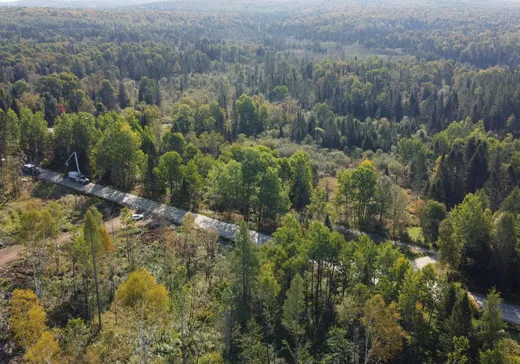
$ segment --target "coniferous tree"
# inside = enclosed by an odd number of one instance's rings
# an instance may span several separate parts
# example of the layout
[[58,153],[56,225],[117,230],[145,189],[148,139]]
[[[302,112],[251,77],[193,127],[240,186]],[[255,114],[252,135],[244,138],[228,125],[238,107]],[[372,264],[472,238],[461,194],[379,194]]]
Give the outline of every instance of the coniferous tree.
[[457,337],[462,337],[471,338],[473,335],[472,319],[473,315],[472,309],[468,294],[466,291],[461,291],[455,303],[451,314],[445,323],[444,332],[442,339],[446,353],[451,352],[453,347],[453,340]]
[[122,110],[130,106],[130,102],[131,102],[126,86],[123,80],[122,79],[119,83],[118,100],[119,106]]
[[285,344],[289,349],[296,364],[300,363],[301,350],[304,342],[305,328],[303,315],[305,310],[304,282],[302,278],[299,274],[296,274],[292,280],[290,287],[286,294],[286,298],[283,305],[283,312],[282,325],[288,330],[292,337],[292,347],[286,342]]
[[252,287],[256,278],[259,265],[256,249],[256,246],[251,239],[250,233],[245,222],[242,222],[239,227],[237,238],[235,242],[236,247],[233,253],[233,268],[235,272],[240,294],[239,296],[241,305],[242,317],[247,317],[251,303],[251,293]]
[[502,319],[502,312],[500,306],[502,301],[498,292],[494,289],[492,289],[487,296],[487,301],[481,317],[478,322],[480,330],[479,334],[483,342],[483,349],[494,349],[499,340],[503,335],[502,333],[506,326],[506,325]]

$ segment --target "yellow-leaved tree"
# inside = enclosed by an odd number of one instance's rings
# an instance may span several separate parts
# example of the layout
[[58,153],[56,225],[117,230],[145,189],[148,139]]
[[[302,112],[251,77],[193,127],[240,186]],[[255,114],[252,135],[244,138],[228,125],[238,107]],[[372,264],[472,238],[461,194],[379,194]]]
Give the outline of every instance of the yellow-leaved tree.
[[153,335],[162,322],[166,321],[165,318],[169,310],[169,300],[167,290],[165,286],[157,282],[150,272],[144,269],[138,269],[130,274],[127,280],[119,286],[116,292],[115,299],[115,309],[121,306],[123,314],[135,323],[131,326],[136,330],[139,345],[138,349],[139,359],[142,364],[148,362],[149,350]]
[[38,298],[34,292],[30,290],[16,289],[13,293],[9,308],[10,314],[10,318],[9,322],[11,330],[17,343],[25,349],[27,349],[37,343],[43,333],[47,328],[45,322],[46,318],[46,314],[40,303]]
[[13,334],[18,344],[23,347],[26,351],[24,358],[28,363],[43,363],[50,364],[54,362],[58,362],[59,345],[53,333],[49,331],[45,322],[46,318],[46,314],[35,293],[30,290],[16,289],[13,293],[9,308],[10,314],[10,318],[9,323]]
[[29,348],[23,358],[30,363],[39,364],[43,363],[47,364],[51,364],[54,362],[58,363],[60,361],[57,357],[59,350],[59,344],[55,337],[53,333],[49,331],[43,332],[38,341],[34,345]]

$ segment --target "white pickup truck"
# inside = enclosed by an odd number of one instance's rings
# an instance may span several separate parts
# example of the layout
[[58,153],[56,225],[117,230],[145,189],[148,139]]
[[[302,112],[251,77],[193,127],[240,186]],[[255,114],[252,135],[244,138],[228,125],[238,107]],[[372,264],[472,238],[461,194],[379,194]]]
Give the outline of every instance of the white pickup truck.
[[86,185],[90,182],[90,180],[80,173],[75,171],[71,171],[69,172],[68,173],[68,179],[81,184]]

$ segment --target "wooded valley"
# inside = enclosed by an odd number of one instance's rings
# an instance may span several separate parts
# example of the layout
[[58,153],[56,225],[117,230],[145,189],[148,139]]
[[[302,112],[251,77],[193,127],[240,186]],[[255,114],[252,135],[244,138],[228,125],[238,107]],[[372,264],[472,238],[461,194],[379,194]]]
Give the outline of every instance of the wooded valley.
[[[513,2],[433,4],[426,2],[317,4],[312,1],[249,2],[245,1],[168,1],[110,9],[0,7],[0,362],[70,363],[520,363],[520,315],[514,320],[502,321],[501,301],[520,306],[520,93],[520,5]],[[153,216],[135,216],[136,211],[38,179],[37,173],[27,173],[28,163],[68,175],[76,171],[95,184],[106,185],[189,211],[180,227]],[[193,212],[241,226],[236,241],[222,240],[215,230],[198,228]],[[260,246],[251,240],[249,229],[273,236],[270,242]],[[439,261],[418,269],[413,262],[427,252]],[[486,305],[479,305],[469,292],[487,296]],[[6,257],[18,248],[16,259]]]

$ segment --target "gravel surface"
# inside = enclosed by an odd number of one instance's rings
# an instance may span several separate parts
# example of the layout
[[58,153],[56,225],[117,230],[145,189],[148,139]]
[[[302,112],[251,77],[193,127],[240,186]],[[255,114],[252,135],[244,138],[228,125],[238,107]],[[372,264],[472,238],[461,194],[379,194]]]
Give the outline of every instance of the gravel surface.
[[[164,218],[170,220],[177,225],[181,224],[184,217],[188,212],[162,203],[128,193],[123,192],[108,186],[102,186],[92,183],[85,186],[67,179],[60,174],[46,169],[41,169],[40,179],[68,187],[82,193],[98,197],[139,211],[143,213],[147,216],[151,215],[158,218]],[[200,214],[194,214],[196,223],[200,228],[207,229],[213,228],[218,232],[221,237],[232,240],[236,238],[239,229],[238,225],[220,221]],[[250,234],[254,242],[261,245],[270,240],[270,236],[250,230]]]
[[[513,324],[520,324],[520,307],[519,305],[503,302],[502,301],[501,307],[503,320]],[[485,307],[487,299],[484,295],[473,293],[469,293],[470,295],[477,303],[481,308]]]

